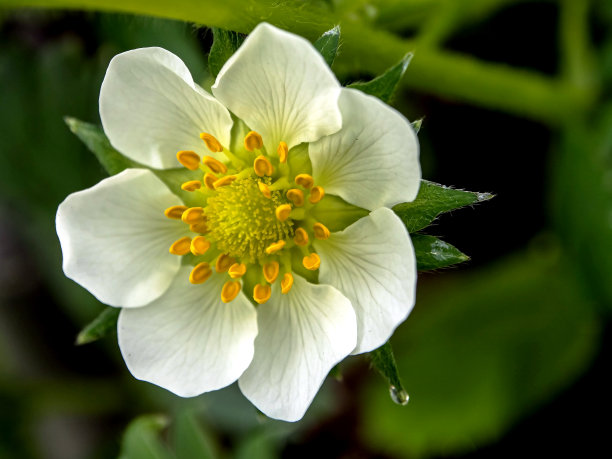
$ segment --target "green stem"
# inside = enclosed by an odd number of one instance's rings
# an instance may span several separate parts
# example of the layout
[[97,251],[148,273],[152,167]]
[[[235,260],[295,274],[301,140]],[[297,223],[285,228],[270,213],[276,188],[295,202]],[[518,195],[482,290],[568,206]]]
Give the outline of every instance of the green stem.
[[[344,73],[365,72],[376,75],[398,62],[405,53],[415,48],[415,43],[369,25],[362,21],[348,18],[342,20],[322,3],[310,4],[305,8],[301,2],[290,1],[281,3],[265,0],[250,0],[246,10],[244,0],[176,0],[172,2],[155,0],[0,0],[0,6],[31,6],[124,12],[171,18],[248,33],[258,22],[265,21],[312,39],[340,22],[343,36],[342,51],[334,67]],[[479,61],[475,58],[441,50],[416,48],[415,58],[402,82],[403,86],[490,108],[509,112],[551,124],[559,124],[588,109],[595,99],[595,88],[591,85],[578,87],[565,81],[527,70],[515,69],[506,65]]]

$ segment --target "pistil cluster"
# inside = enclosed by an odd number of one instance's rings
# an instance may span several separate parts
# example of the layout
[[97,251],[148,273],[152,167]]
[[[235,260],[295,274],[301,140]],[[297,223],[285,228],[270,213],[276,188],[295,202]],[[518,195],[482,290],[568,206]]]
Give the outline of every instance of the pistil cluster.
[[288,162],[289,151],[286,142],[280,142],[274,156],[268,153],[258,132],[251,131],[244,137],[244,151],[236,154],[226,148],[213,136],[203,132],[199,135],[210,152],[223,154],[227,159],[227,164],[211,156],[200,157],[195,151],[182,150],[177,153],[177,159],[187,169],[202,172],[202,179],[184,182],[181,187],[185,191],[199,194],[201,206],[188,207],[181,205],[173,206],[165,210],[166,217],[183,221],[194,235],[181,238],[170,245],[170,253],[181,256],[193,254],[195,265],[188,278],[192,284],[203,284],[213,275],[228,276],[221,290],[221,300],[226,303],[231,302],[243,288],[243,278],[248,273],[255,281],[252,298],[261,305],[270,299],[273,284],[278,280],[284,295],[293,287],[292,252],[297,251],[301,256],[303,268],[313,271],[319,270],[321,259],[312,249],[313,239],[328,239],[330,232],[327,227],[312,216],[311,210],[325,195],[324,188],[315,185],[313,177],[302,171],[293,171]]

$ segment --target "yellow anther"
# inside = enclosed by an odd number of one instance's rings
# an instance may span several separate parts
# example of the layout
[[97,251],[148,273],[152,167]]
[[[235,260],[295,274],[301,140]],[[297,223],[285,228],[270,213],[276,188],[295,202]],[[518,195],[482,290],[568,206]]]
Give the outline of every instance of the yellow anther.
[[323,188],[319,186],[314,186],[310,191],[309,202],[313,204],[317,203],[324,197],[325,193],[324,189]]
[[271,199],[271,191],[268,185],[263,182],[258,182],[258,185],[259,189],[264,196],[269,199]]
[[180,150],[182,151],[177,152],[177,158],[180,163],[186,168],[190,170],[197,170],[199,166],[200,162],[200,156],[193,151]]
[[328,228],[321,223],[315,223],[313,227],[314,234],[316,239],[324,240],[329,238],[330,236],[330,232]]
[[275,209],[275,213],[276,217],[279,221],[285,221],[289,218],[292,209],[290,204],[282,204]]
[[259,177],[268,176],[272,175],[273,171],[273,167],[269,160],[263,155],[259,155],[259,156],[255,158],[253,167],[255,172]]
[[197,236],[192,239],[191,243],[190,248],[191,253],[196,256],[205,254],[208,250],[210,248],[211,244],[205,237],[201,236]]
[[230,185],[237,177],[234,175],[229,175],[221,178],[217,180],[213,183],[213,188],[217,189],[224,186]]
[[208,233],[209,229],[204,219],[202,221],[192,224],[190,224],[190,231],[197,233]]
[[280,267],[279,263],[276,261],[272,261],[264,264],[263,269],[263,274],[267,282],[272,283],[277,279],[279,273]]
[[271,295],[271,286],[267,284],[263,285],[257,283],[254,288],[253,295],[254,300],[259,304],[263,304],[269,300]]
[[226,254],[220,254],[216,261],[215,268],[218,273],[225,272],[236,262],[234,258]]
[[221,299],[224,303],[228,303],[232,301],[239,294],[241,289],[241,285],[240,281],[227,281],[223,286],[221,293]]
[[304,203],[304,195],[302,191],[298,189],[294,188],[293,189],[289,189],[286,194],[287,198],[297,207],[301,207]]
[[175,219],[180,220],[184,211],[187,210],[187,206],[177,205],[178,206],[174,206],[167,208],[164,212],[165,216],[171,219]]
[[189,181],[182,184],[181,187],[182,190],[191,192],[201,188],[203,183],[197,180],[191,180],[193,181]]
[[295,183],[304,188],[309,189],[314,185],[314,181],[313,177],[308,174],[300,174],[295,177]]
[[285,273],[281,281],[281,291],[283,294],[287,294],[291,289],[293,285],[294,281],[293,275],[290,273]]
[[198,223],[202,221],[204,216],[202,207],[191,207],[184,211],[181,218],[183,222],[189,224],[193,224]]
[[201,132],[200,137],[205,143],[208,149],[212,152],[222,152],[223,148],[219,141],[213,136],[210,134],[206,133],[202,133]]
[[303,260],[303,265],[306,269],[314,271],[318,269],[319,269],[321,261],[319,256],[315,253],[311,253],[310,255],[304,257]]
[[216,182],[219,178],[214,175],[210,173],[206,173],[203,178],[203,182],[206,188],[211,189],[209,190],[214,190],[214,182]]
[[309,237],[307,232],[302,228],[298,228],[295,230],[295,234],[293,239],[296,245],[301,246],[305,246],[307,245],[309,241]]
[[286,244],[284,240],[280,240],[276,242],[269,245],[265,250],[266,253],[270,255],[279,251],[283,249],[285,245]]
[[282,141],[281,141],[277,149],[277,153],[279,157],[279,161],[282,163],[286,163],[288,156],[288,147],[286,143]]
[[200,284],[204,282],[212,275],[212,271],[208,262],[201,262],[194,267],[190,273],[189,277],[189,281],[193,284]]
[[263,145],[263,141],[261,135],[254,131],[250,131],[244,138],[244,145],[247,150],[252,152],[252,151],[261,149]]
[[186,237],[181,238],[176,241],[170,246],[169,251],[171,254],[178,255],[184,255],[190,252],[190,248],[191,242],[191,238],[186,236]]
[[242,277],[246,272],[246,265],[243,263],[234,263],[229,267],[228,272],[229,276],[234,279]]
[[209,156],[202,157],[202,161],[213,173],[220,174],[225,174],[227,171],[227,167],[225,164],[218,160]]

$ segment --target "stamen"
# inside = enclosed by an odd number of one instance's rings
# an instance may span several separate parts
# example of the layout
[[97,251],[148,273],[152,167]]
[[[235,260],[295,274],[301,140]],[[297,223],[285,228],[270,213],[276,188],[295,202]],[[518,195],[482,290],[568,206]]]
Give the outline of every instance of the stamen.
[[272,283],[277,279],[279,273],[280,267],[279,262],[275,261],[270,261],[272,262],[265,263],[263,267],[263,274],[267,282]]
[[309,241],[309,237],[307,232],[302,228],[297,228],[295,231],[294,239],[293,239],[297,246],[305,246],[307,245]]
[[234,263],[229,267],[228,272],[229,276],[234,279],[242,277],[246,272],[247,266],[243,263]]
[[241,285],[240,281],[227,281],[223,286],[221,293],[221,299],[224,303],[228,303],[232,301],[239,294],[241,289]]
[[218,179],[219,178],[210,173],[206,173],[203,178],[204,185],[210,190],[214,190],[214,184]]
[[202,183],[200,181],[196,180],[191,180],[193,181],[189,181],[182,184],[181,187],[182,190],[192,192],[202,187]]
[[218,273],[225,272],[236,262],[234,258],[226,254],[220,254],[216,261],[215,268]]
[[293,275],[290,273],[285,273],[282,280],[281,281],[281,290],[282,294],[287,294],[291,289],[293,285],[294,281]]
[[314,271],[317,270],[320,266],[321,261],[320,258],[317,254],[313,252],[309,255],[304,257],[303,260],[303,265],[306,269]]
[[285,245],[286,244],[284,240],[280,240],[276,242],[269,245],[265,250],[266,253],[270,255],[279,251],[283,249]]
[[221,187],[229,185],[235,180],[236,180],[236,176],[234,175],[229,175],[221,178],[217,180],[213,183],[214,188],[217,189]]
[[313,177],[308,174],[300,174],[295,177],[295,183],[304,188],[309,189],[314,185],[314,181]]
[[286,221],[289,217],[291,213],[292,207],[288,204],[282,204],[275,209],[275,213],[276,217],[279,221]]
[[286,143],[282,141],[281,141],[277,149],[277,153],[279,157],[279,161],[282,163],[286,163],[286,162],[288,158],[288,147]]
[[189,281],[193,284],[200,284],[205,282],[212,275],[212,271],[208,262],[201,262],[194,267],[191,272],[189,276]]
[[204,142],[209,150],[212,152],[222,152],[223,148],[219,141],[213,136],[210,134],[206,133],[202,133],[201,132],[200,137]]
[[304,203],[304,195],[302,191],[298,189],[294,188],[293,189],[289,189],[286,194],[287,198],[297,207],[301,207]]
[[168,251],[172,254],[181,256],[186,254],[190,252],[191,238],[186,236],[175,241],[170,247]]
[[328,228],[321,223],[315,223],[313,227],[315,238],[322,240],[328,239],[330,236],[330,232]]
[[260,177],[267,175],[268,176],[272,175],[273,171],[273,167],[269,160],[263,155],[260,155],[254,159],[254,170],[256,174]]
[[270,299],[271,293],[271,288],[269,284],[262,285],[257,283],[254,288],[253,297],[258,304],[262,304],[266,302]]
[[193,151],[180,150],[182,151],[177,152],[177,160],[186,168],[190,170],[196,170],[199,168],[200,160],[200,156]]
[[324,189],[323,188],[319,186],[314,186],[310,191],[309,202],[313,204],[317,203],[324,197],[325,193]]
[[205,254],[208,250],[210,248],[211,244],[205,237],[201,236],[197,236],[192,239],[191,243],[190,250],[193,255],[197,256]]
[[209,230],[205,220],[192,224],[190,224],[190,231],[197,233],[208,233]]
[[203,207],[191,207],[184,211],[181,218],[184,223],[191,224],[200,223],[203,219]]
[[254,131],[250,131],[244,138],[244,145],[247,150],[251,152],[255,150],[261,149],[263,145],[263,141],[261,135]]
[[263,182],[259,181],[258,184],[259,189],[264,196],[269,199],[271,199],[271,191],[268,185]]
[[202,157],[202,161],[213,173],[220,174],[225,174],[227,171],[227,167],[225,164],[218,160],[209,156]]
[[188,209],[188,206],[178,205],[177,206],[173,206],[168,208],[164,211],[164,215],[168,218],[173,219],[180,220],[184,211]]

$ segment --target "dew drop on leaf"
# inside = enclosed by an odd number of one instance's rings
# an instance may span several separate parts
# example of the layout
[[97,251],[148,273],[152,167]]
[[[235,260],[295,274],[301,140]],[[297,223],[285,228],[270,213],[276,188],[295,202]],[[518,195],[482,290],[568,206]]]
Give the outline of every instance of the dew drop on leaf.
[[398,390],[395,386],[391,385],[389,389],[390,393],[390,396],[394,403],[404,406],[408,404],[409,400],[409,394],[404,390]]

